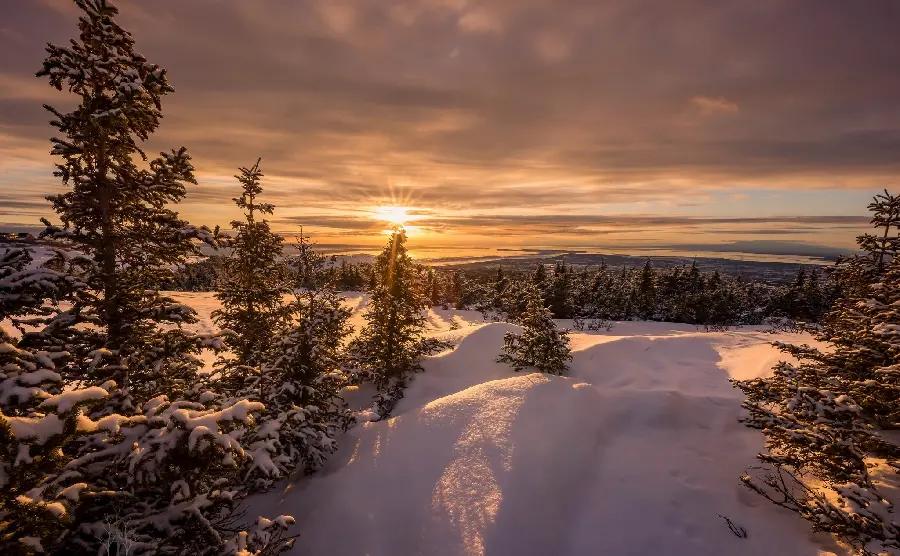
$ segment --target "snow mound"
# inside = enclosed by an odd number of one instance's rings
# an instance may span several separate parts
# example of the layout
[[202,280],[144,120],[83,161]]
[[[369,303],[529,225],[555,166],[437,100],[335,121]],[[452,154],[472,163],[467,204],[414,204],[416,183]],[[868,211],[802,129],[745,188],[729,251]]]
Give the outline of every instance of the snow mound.
[[[510,324],[493,323],[436,331],[434,335],[459,343],[455,349],[427,358],[391,419],[357,426],[342,439],[339,451],[318,475],[290,482],[251,501],[253,507],[295,515],[301,540],[292,554],[393,556],[398,555],[614,555],[789,554],[793,556],[844,554],[825,536],[809,534],[806,522],[744,490],[738,479],[762,448],[762,435],[739,424],[741,395],[726,379],[757,375],[781,354],[767,343],[782,338],[752,330],[707,334],[679,325],[628,323],[629,335],[573,333],[574,358],[568,378],[516,372],[495,361],[505,332],[518,330]],[[733,535],[720,514],[749,531],[746,540]]]

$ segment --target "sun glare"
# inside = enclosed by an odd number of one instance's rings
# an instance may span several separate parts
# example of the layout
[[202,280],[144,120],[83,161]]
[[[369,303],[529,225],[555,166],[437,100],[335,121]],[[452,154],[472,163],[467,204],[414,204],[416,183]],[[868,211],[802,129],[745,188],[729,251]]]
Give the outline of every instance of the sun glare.
[[386,221],[392,224],[400,225],[404,225],[410,220],[410,216],[408,213],[408,208],[400,206],[380,206],[375,209],[373,217],[378,220]]

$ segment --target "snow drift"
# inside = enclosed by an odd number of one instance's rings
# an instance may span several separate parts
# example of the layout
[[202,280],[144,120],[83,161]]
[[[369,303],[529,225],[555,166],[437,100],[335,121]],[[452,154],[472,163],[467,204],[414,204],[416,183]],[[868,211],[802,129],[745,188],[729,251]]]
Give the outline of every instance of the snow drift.
[[[390,420],[357,425],[341,439],[341,448],[318,474],[286,481],[273,490],[250,499],[250,512],[283,513],[297,517],[299,539],[291,555],[433,555],[743,555],[782,554],[794,556],[845,554],[825,535],[812,535],[806,522],[747,491],[738,480],[762,448],[762,435],[739,424],[741,395],[726,379],[762,376],[783,356],[767,343],[774,340],[811,341],[791,335],[771,335],[752,329],[720,333],[700,332],[693,326],[662,323],[620,323],[610,332],[571,335],[574,357],[568,377],[516,372],[495,361],[505,332],[518,328],[504,323],[483,324],[475,312],[429,311],[433,334],[458,345],[426,360]],[[747,539],[734,536],[721,515],[748,531]],[[347,302],[359,312],[367,305],[364,297],[352,296]],[[361,408],[369,393],[352,393],[348,397]],[[189,303],[205,312],[199,293]]]

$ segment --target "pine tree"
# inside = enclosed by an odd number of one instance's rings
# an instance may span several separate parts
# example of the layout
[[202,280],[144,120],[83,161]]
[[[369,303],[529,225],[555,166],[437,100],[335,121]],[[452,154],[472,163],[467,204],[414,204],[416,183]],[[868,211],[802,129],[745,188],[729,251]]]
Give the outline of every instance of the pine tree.
[[[215,235],[205,228],[195,228],[166,206],[181,201],[186,193],[185,184],[195,183],[191,161],[183,147],[162,154],[140,170],[135,161],[148,159],[137,143],[148,139],[159,125],[162,98],[173,90],[166,79],[166,71],[134,52],[134,39],[113,20],[119,10],[106,0],[75,0],[83,14],[79,20],[80,37],[68,46],[47,45],[48,55],[38,76],[47,77],[54,88],[74,93],[80,104],[67,114],[45,105],[55,118],[51,123],[64,137],[52,139],[52,154],[61,158],[55,173],[71,190],[49,198],[64,226],[49,225],[46,234],[85,254],[93,263],[80,277],[94,295],[80,297],[70,314],[98,329],[91,343],[74,355],[69,370],[99,383],[112,378],[124,387],[150,385],[145,394],[158,382],[175,383],[193,374],[196,362],[185,354],[194,350],[191,339],[178,330],[161,333],[159,323],[179,325],[195,321],[194,311],[159,293],[157,285],[172,278],[172,267],[184,261],[187,256],[200,254],[194,239],[215,242]],[[97,350],[105,350],[102,363],[90,365]]]
[[604,260],[591,280],[587,293],[589,306],[586,310],[585,317],[607,319],[615,317],[612,307],[612,280],[608,273],[608,268]]
[[553,276],[547,288],[547,301],[552,314],[555,318],[562,319],[566,319],[572,317],[571,282],[570,274],[564,262],[556,265]]
[[351,356],[350,367],[356,381],[372,381],[381,394],[376,401],[378,414],[388,415],[400,398],[409,375],[421,370],[420,358],[434,347],[424,340],[425,318],[422,313],[428,302],[423,292],[422,285],[416,282],[416,271],[406,249],[406,235],[403,227],[398,227],[391,235],[387,245],[375,261],[376,285],[372,292],[365,318],[368,324],[351,344],[350,349]]
[[[105,395],[105,391],[85,390],[74,385],[67,389],[68,399],[74,400],[87,392],[84,401],[48,414],[47,410],[63,392],[63,378],[57,371],[57,365],[70,357],[63,344],[32,347],[30,340],[46,335],[68,321],[60,307],[60,302],[70,302],[85,287],[73,277],[50,268],[53,264],[35,265],[29,249],[7,248],[0,251],[0,321],[10,319],[21,336],[16,340],[0,326],[0,552],[11,555],[53,548],[53,539],[65,534],[65,521],[58,519],[58,513],[71,513],[80,496],[66,496],[64,487],[53,483],[52,478],[72,458],[66,454],[78,437],[77,420],[84,405],[93,402],[96,394]],[[37,502],[37,492],[47,493]],[[37,332],[28,329],[39,326]]]
[[297,237],[297,248],[299,252],[294,261],[296,268],[295,286],[300,289],[314,290],[321,281],[321,275],[325,266],[326,262],[325,258],[316,252],[308,236],[304,235],[302,226]]
[[636,308],[641,319],[646,320],[651,320],[656,312],[657,296],[656,281],[655,272],[649,259],[648,259],[642,269],[636,285]]
[[249,462],[248,475],[257,479],[261,486],[268,486],[272,480],[285,477],[298,465],[308,472],[320,466],[337,447],[336,437],[352,423],[352,417],[339,393],[347,381],[341,370],[347,361],[343,343],[353,330],[348,321],[352,311],[342,305],[342,300],[330,286],[325,285],[317,289],[300,291],[291,307],[295,314],[294,324],[275,337],[271,361],[267,363],[260,384],[251,387],[261,390],[267,413],[251,443],[252,458]]
[[504,345],[497,361],[509,364],[517,371],[530,367],[546,373],[561,375],[567,371],[567,364],[572,358],[569,342],[568,331],[558,329],[549,309],[545,307],[537,292],[532,290],[525,311],[518,320],[523,329],[521,334],[507,332],[504,336]]
[[532,278],[533,282],[538,288],[543,289],[548,278],[546,269],[545,265],[541,262],[535,270]]
[[437,306],[441,304],[441,290],[437,276],[433,269],[429,267],[427,275],[427,296],[432,306]]
[[493,294],[492,298],[491,307],[495,310],[502,311],[504,304],[504,297],[510,284],[510,280],[505,275],[503,271],[502,265],[498,266],[496,277],[492,285]]
[[812,322],[818,322],[825,308],[825,299],[822,291],[822,287],[818,269],[814,267],[811,272],[806,282],[803,294],[807,313],[805,318]]
[[[875,227],[885,229],[881,236],[865,234],[856,241],[866,254],[839,261],[834,272],[841,277],[843,296],[824,317],[818,340],[832,344],[829,350],[785,344],[776,344],[801,362],[795,364],[784,362],[775,367],[773,377],[734,382],[748,396],[743,405],[750,412],[745,424],[763,431],[768,452],[758,458],[774,470],[762,477],[744,476],[744,483],[759,494],[811,521],[814,529],[833,533],[862,550],[872,542],[891,550],[900,548],[900,529],[891,515],[892,508],[878,486],[881,481],[895,480],[900,463],[900,447],[888,441],[881,431],[900,427],[900,334],[900,311],[900,263],[896,258],[900,244],[900,198],[884,192],[870,206]],[[884,473],[894,476],[875,480],[868,469],[877,458],[887,461]]]
[[290,292],[287,271],[282,259],[282,237],[272,232],[267,221],[261,216],[274,214],[274,205],[259,202],[258,197],[263,190],[259,182],[263,176],[258,163],[249,168],[241,167],[236,177],[242,186],[242,195],[233,201],[244,213],[244,220],[231,222],[236,237],[227,241],[232,253],[224,260],[222,280],[217,296],[223,307],[212,314],[218,325],[230,331],[226,341],[236,357],[233,371],[237,373],[251,372],[250,368],[257,367],[267,358],[272,339],[287,323],[290,316],[290,309],[283,296]]
[[452,273],[451,282],[449,288],[449,296],[456,310],[465,310],[472,301],[463,271],[457,270]]
[[[15,501],[34,516],[51,514],[63,529],[59,535],[44,527],[30,528],[28,549],[68,554],[101,552],[105,520],[120,513],[131,525],[136,554],[179,553],[207,554],[224,549],[229,542],[229,519],[235,500],[245,492],[237,473],[247,453],[240,440],[254,429],[254,416],[265,410],[261,403],[221,396],[200,384],[198,351],[219,341],[183,332],[181,325],[196,321],[193,310],[161,294],[158,285],[172,280],[174,269],[199,252],[196,239],[217,245],[217,233],[189,225],[167,206],[183,200],[187,183],[194,183],[193,168],[184,147],[162,154],[142,170],[136,164],[147,159],[137,143],[147,140],[159,125],[162,97],[172,92],[165,71],[134,52],[134,40],[114,19],[119,11],[107,0],[74,0],[82,14],[79,20],[80,37],[66,46],[48,45],[48,56],[38,76],[48,77],[53,88],[73,92],[80,104],[66,115],[47,106],[63,138],[54,138],[52,154],[61,158],[56,173],[71,190],[50,198],[63,226],[48,225],[46,234],[82,253],[69,267],[83,287],[65,312],[61,312],[38,334],[27,337],[44,381],[23,380],[50,393],[26,417],[5,419],[4,447],[18,445],[19,455],[34,453],[42,458],[33,480],[39,484]],[[19,341],[11,365],[27,369],[34,365]],[[265,543],[261,530],[234,542],[253,550]],[[65,345],[67,356],[43,357],[41,347]],[[21,387],[23,374],[12,377]]]

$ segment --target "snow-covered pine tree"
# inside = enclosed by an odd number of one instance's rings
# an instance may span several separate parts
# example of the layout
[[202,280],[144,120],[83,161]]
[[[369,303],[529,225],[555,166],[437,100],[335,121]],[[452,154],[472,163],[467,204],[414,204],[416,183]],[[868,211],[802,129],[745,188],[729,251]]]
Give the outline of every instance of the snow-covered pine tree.
[[397,227],[390,236],[387,246],[376,259],[374,265],[377,282],[371,293],[370,301],[365,316],[367,325],[350,345],[350,357],[349,366],[355,381],[371,381],[379,391],[376,401],[376,412],[382,416],[387,416],[402,396],[408,378],[411,374],[421,370],[420,357],[430,352],[437,347],[424,338],[425,318],[421,311],[429,304],[422,285],[416,279],[417,274],[406,248],[406,233],[402,227]]
[[308,473],[320,466],[337,447],[336,437],[352,423],[352,416],[339,392],[348,383],[342,369],[346,361],[345,340],[353,332],[348,320],[353,312],[342,304],[342,298],[327,284],[316,289],[299,291],[292,306],[296,319],[292,325],[275,337],[271,361],[266,364],[261,391],[268,413],[251,441],[252,459],[248,464],[249,475],[265,487],[274,479],[286,476],[299,465]]
[[52,264],[36,265],[30,249],[0,248],[0,320],[9,319],[18,330],[19,338],[14,338],[0,326],[0,552],[7,554],[25,554],[52,550],[55,539],[65,534],[68,515],[80,499],[77,490],[88,489],[88,484],[68,489],[53,480],[56,474],[72,457],[67,455],[79,434],[77,420],[84,404],[93,403],[97,396],[105,397],[105,392],[70,385],[64,397],[72,403],[58,412],[46,410],[62,394],[63,380],[56,367],[70,356],[61,342],[48,341],[48,331],[65,329],[70,321],[59,308],[60,301],[71,302],[84,286],[72,276],[51,269]]
[[59,227],[48,224],[46,234],[85,254],[93,263],[80,278],[94,294],[80,297],[70,313],[100,330],[91,344],[74,351],[69,371],[98,383],[113,379],[129,391],[127,395],[146,395],[161,382],[183,385],[196,368],[196,344],[178,329],[162,332],[159,323],[179,325],[194,321],[194,311],[160,294],[156,286],[172,277],[172,267],[199,252],[195,239],[214,242],[216,233],[190,225],[166,206],[181,201],[186,194],[185,183],[195,183],[190,158],[182,146],[151,161],[147,169],[140,169],[135,161],[147,158],[137,143],[145,140],[159,127],[162,97],[173,91],[163,70],[134,51],[134,38],[114,21],[118,11],[108,0],[74,0],[82,14],[79,20],[80,37],[66,46],[47,45],[48,55],[38,76],[47,77],[54,88],[73,93],[80,104],[67,114],[45,105],[55,118],[51,123],[63,135],[52,139],[52,154],[61,158],[55,173],[71,190],[49,198],[63,225]]
[[543,263],[540,263],[535,270],[532,279],[533,283],[540,289],[544,288],[548,279],[546,267]]
[[[114,21],[118,10],[107,0],[74,0],[80,11],[80,37],[66,46],[48,45],[48,56],[38,76],[48,77],[53,88],[73,92],[80,104],[66,114],[47,106],[63,138],[53,138],[53,154],[62,158],[56,173],[71,190],[50,199],[63,224],[59,227],[48,224],[45,234],[69,245],[89,262],[77,275],[85,292],[71,300],[72,306],[36,338],[53,346],[62,337],[70,356],[51,361],[62,381],[60,393],[42,400],[33,416],[11,427],[13,437],[44,440],[45,423],[62,423],[62,436],[71,440],[45,478],[18,501],[32,509],[48,508],[66,530],[52,539],[54,551],[67,554],[99,551],[106,519],[120,510],[131,525],[136,554],[208,554],[224,549],[233,533],[251,551],[266,535],[242,535],[228,526],[232,504],[243,491],[236,472],[247,453],[240,441],[254,425],[254,415],[264,410],[261,403],[221,397],[197,384],[198,350],[217,340],[189,334],[179,327],[196,319],[192,310],[159,293],[158,285],[172,279],[172,269],[199,252],[196,240],[217,243],[217,233],[189,225],[167,206],[184,198],[186,183],[194,183],[192,164],[184,148],[163,154],[141,170],[136,163],[146,158],[137,142],[146,140],[159,126],[162,97],[173,91],[163,70],[134,52],[134,39]],[[86,334],[70,334],[75,323],[88,325]],[[58,506],[60,495],[74,504]],[[48,441],[57,443],[57,426]],[[28,433],[33,424],[44,432]]]
[[268,357],[274,336],[282,331],[290,319],[291,309],[283,297],[291,291],[287,270],[282,257],[282,237],[272,232],[264,215],[274,214],[274,205],[259,202],[258,197],[263,190],[259,181],[263,177],[259,160],[250,168],[241,167],[236,177],[242,186],[242,195],[233,201],[244,213],[244,220],[231,222],[236,235],[225,242],[232,252],[223,262],[222,279],[216,296],[223,306],[212,314],[216,324],[228,330],[226,342],[235,356],[234,360],[224,362],[228,372],[241,382],[244,374],[253,374]]
[[523,330],[521,334],[507,332],[504,336],[504,345],[497,361],[509,364],[517,371],[530,367],[546,373],[561,375],[565,373],[572,358],[569,342],[568,330],[558,330],[549,309],[545,307],[538,293],[532,288],[525,312],[517,319]]
[[[900,313],[900,262],[897,257],[900,246],[900,197],[885,193],[870,203],[874,226],[885,230],[879,235],[865,234],[856,241],[865,254],[839,261],[835,270],[842,282],[843,296],[824,317],[819,340],[831,344],[829,351],[802,345],[775,344],[799,360],[797,364],[783,362],[775,367],[773,377],[733,382],[748,396],[743,406],[750,412],[745,424],[762,430],[766,438],[767,453],[758,457],[773,470],[762,476],[744,476],[743,483],[767,499],[797,513],[812,523],[813,529],[833,533],[861,550],[900,549],[900,528],[893,517],[891,504],[885,499],[878,484],[896,480],[900,461],[900,447],[888,441],[881,431],[900,428]],[[879,468],[876,481],[869,468]]]
[[311,290],[316,288],[323,280],[324,271],[327,261],[325,257],[320,254],[314,249],[309,236],[304,234],[302,226],[299,234],[296,238],[296,247],[298,254],[291,262],[292,269],[295,274],[294,280],[296,288]]
[[[72,303],[85,286],[70,276],[33,263],[26,250],[8,250],[0,256],[0,316],[20,325],[21,338],[15,339],[0,328],[0,551],[5,554],[65,554],[93,552],[110,540],[113,545],[131,542],[132,554],[178,553],[178,548],[200,554],[226,545],[228,529],[216,526],[230,514],[237,467],[228,461],[246,459],[244,449],[225,433],[253,423],[249,412],[262,409],[244,400],[221,406],[210,391],[195,392],[206,404],[183,400],[170,404],[163,395],[142,405],[144,412],[127,416],[100,411],[116,387],[112,380],[98,386],[87,385],[56,372],[70,357],[63,344],[83,339],[65,329],[74,320],[58,308],[61,301]],[[269,545],[274,549],[287,543],[280,526],[270,531],[265,544],[258,533],[247,548]],[[125,521],[130,529],[127,538],[115,536]],[[31,346],[35,338],[47,350]],[[110,522],[110,515],[117,515],[122,519]],[[104,414],[95,420],[90,414]]]
[[608,273],[608,268],[604,260],[592,278],[588,287],[588,305],[585,316],[591,318],[608,319],[616,316],[612,307],[613,282],[612,278]]
[[78,448],[77,443],[87,433],[83,424],[83,412],[106,398],[109,393],[102,387],[64,388],[62,377],[56,370],[56,364],[68,355],[64,352],[32,351],[18,347],[15,340],[0,328],[0,554],[24,554],[53,553],[68,545],[74,513],[83,500],[111,495],[90,476],[84,476],[75,471],[65,473]]
[[658,315],[662,320],[677,322],[680,320],[681,305],[683,301],[681,293],[683,267],[674,267],[667,270],[661,271],[658,275],[658,286],[657,290],[658,308]]

